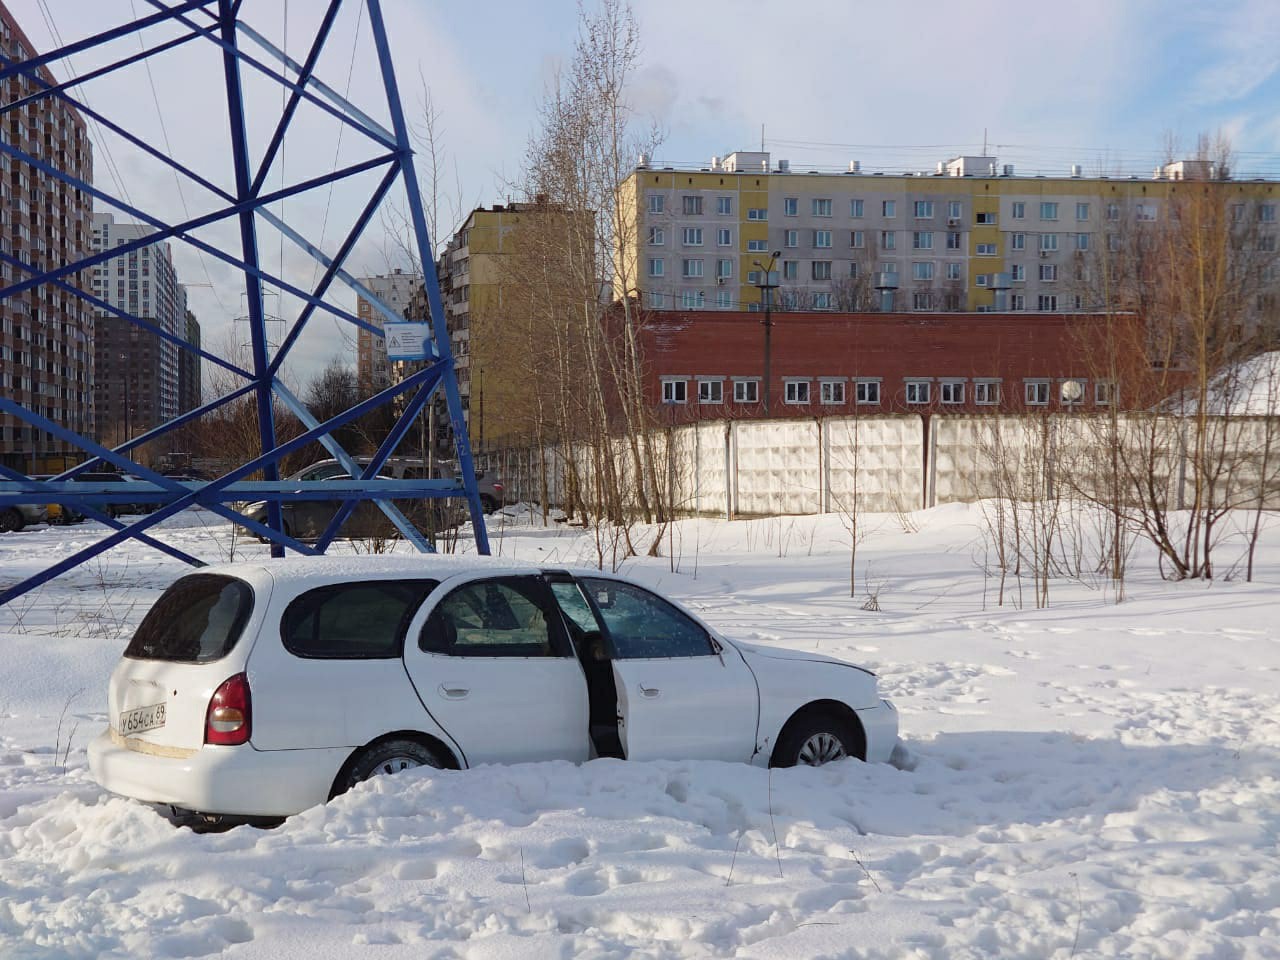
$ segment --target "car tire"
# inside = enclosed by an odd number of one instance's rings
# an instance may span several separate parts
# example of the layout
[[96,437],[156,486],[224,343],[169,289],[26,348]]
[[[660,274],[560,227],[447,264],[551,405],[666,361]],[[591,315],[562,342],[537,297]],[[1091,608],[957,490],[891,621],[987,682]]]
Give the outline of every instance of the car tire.
[[861,759],[861,749],[859,741],[849,722],[830,711],[814,711],[794,718],[787,724],[778,740],[770,765],[776,767],[787,767],[803,765],[818,766],[848,757]]
[[16,532],[22,530],[25,525],[25,520],[19,510],[13,507],[0,510],[0,532]]
[[349,762],[335,787],[335,795],[345,792],[357,784],[378,775],[386,775],[424,766],[442,769],[446,766],[432,750],[418,741],[398,738],[376,743],[354,756]]
[[495,498],[481,493],[480,499],[482,510],[485,515],[490,515],[494,513],[498,510],[498,504]]

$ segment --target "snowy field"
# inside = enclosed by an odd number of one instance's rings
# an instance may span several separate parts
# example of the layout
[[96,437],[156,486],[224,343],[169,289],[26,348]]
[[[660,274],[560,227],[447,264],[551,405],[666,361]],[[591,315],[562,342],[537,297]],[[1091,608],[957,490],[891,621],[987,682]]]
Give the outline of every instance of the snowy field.
[[[0,611],[5,666],[0,694],[0,958],[439,958],[941,958],[1280,958],[1280,522],[1264,538],[1255,583],[1163,584],[1140,546],[1124,603],[1097,577],[1052,582],[1048,609],[995,603],[994,582],[980,570],[981,508],[952,505],[904,518],[876,517],[859,553],[858,596],[849,598],[847,536],[837,517],[682,522],[663,547],[668,556],[629,561],[628,572],[684,601],[733,638],[819,650],[873,667],[900,709],[904,746],[898,764],[769,771],[726,763],[600,761],[414,772],[373,782],[268,832],[247,827],[205,836],[175,828],[147,807],[107,795],[88,777],[84,746],[104,725],[106,676],[145,608],[184,567],[143,548],[127,547]],[[0,576],[9,581],[102,533],[87,524],[0,537]],[[592,557],[582,531],[512,526],[491,530],[504,555],[562,564]],[[164,525],[162,536],[211,560],[230,553],[230,528],[199,512]],[[238,543],[237,557],[261,556],[265,548]],[[861,609],[869,591],[878,594],[879,611]]]

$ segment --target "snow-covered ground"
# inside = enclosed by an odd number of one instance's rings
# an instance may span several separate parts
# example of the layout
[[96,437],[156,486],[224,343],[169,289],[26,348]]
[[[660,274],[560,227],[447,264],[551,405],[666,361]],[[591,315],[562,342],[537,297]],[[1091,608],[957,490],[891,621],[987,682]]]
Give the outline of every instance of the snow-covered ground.
[[[981,508],[952,505],[905,518],[877,517],[859,551],[858,596],[849,598],[847,535],[837,517],[681,522],[658,557],[629,561],[629,572],[687,602],[732,637],[820,650],[874,667],[901,711],[904,757],[897,766],[846,762],[826,768],[772,771],[721,763],[592,761],[410,773],[369,783],[276,829],[200,835],[172,826],[147,807],[107,795],[88,777],[83,747],[105,722],[105,681],[124,638],[160,590],[185,568],[144,548],[128,547],[0,611],[0,957],[465,958],[661,957],[856,958],[1280,958],[1280,523],[1265,535],[1254,582],[1163,584],[1140,548],[1122,605],[1103,579],[1054,581],[1046,610],[995,604],[994,582],[980,570]],[[0,537],[0,577],[11,580],[102,532],[90,524]],[[561,564],[592,558],[581,530],[493,527],[503,554]],[[230,551],[230,528],[198,512],[166,524],[161,535],[210,559]],[[261,556],[263,547],[238,543],[237,556]],[[868,592],[878,595],[879,611],[862,610]]]

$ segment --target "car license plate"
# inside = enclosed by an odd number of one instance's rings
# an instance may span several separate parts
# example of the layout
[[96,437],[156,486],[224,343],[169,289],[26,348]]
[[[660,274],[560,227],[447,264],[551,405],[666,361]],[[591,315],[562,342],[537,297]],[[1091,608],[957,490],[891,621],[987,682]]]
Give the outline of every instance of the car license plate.
[[124,712],[120,715],[119,730],[121,734],[127,736],[163,727],[166,720],[166,706],[164,702]]

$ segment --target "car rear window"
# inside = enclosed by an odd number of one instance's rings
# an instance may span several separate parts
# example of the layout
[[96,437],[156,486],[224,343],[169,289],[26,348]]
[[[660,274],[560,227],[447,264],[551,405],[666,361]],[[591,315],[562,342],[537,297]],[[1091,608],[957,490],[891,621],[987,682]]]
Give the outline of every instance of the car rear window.
[[434,580],[366,581],[332,585],[311,590],[291,601],[284,614],[281,625],[282,642],[289,652],[302,658],[340,659],[400,658],[403,651],[403,639],[409,623],[422,601],[439,583]]
[[253,608],[253,591],[245,582],[229,576],[212,574],[194,574],[182,578],[170,586],[143,619],[125,652],[126,658],[197,663],[214,661],[226,656],[236,645]]

